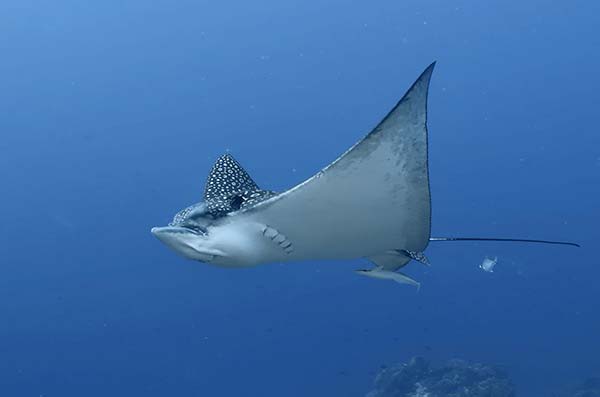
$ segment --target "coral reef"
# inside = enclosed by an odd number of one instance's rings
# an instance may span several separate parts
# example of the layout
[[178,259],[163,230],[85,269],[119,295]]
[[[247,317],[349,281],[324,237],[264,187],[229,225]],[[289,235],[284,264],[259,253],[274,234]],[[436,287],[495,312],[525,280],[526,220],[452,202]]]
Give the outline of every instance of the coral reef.
[[505,373],[499,369],[476,363],[470,363],[460,360],[451,360],[440,367],[434,368],[423,358],[415,357],[407,363],[383,369],[376,377],[374,390],[368,393],[366,397],[515,397],[515,387]]

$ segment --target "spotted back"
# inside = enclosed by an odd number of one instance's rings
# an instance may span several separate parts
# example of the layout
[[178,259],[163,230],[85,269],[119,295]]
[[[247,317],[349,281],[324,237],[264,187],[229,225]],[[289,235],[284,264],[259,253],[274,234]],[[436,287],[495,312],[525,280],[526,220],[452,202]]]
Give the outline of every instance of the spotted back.
[[249,175],[233,157],[229,153],[218,158],[213,166],[207,180],[204,195],[204,200],[208,201],[212,199],[226,197],[238,192],[245,191],[252,191],[259,190],[259,188]]
[[221,216],[227,213],[241,209],[255,204],[275,195],[275,193],[267,190],[261,190],[239,163],[229,154],[225,154],[218,159],[212,168],[206,183],[204,195],[204,199],[208,212],[214,216]]

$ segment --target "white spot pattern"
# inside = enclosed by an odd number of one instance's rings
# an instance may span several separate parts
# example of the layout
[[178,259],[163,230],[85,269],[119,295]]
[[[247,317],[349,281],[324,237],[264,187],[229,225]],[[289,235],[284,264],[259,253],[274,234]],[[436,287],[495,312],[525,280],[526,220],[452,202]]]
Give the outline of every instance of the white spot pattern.
[[202,203],[198,203],[190,206],[178,212],[174,217],[172,221],[169,225],[174,226],[182,224],[187,219],[189,215],[197,210],[198,210],[202,209],[203,205]]
[[211,199],[227,197],[237,192],[252,191],[260,190],[259,188],[249,175],[231,155],[225,154],[218,159],[214,165],[208,177],[205,189],[204,197],[206,201]]
[[412,259],[429,266],[430,264],[429,260],[428,259],[423,252],[419,252],[407,250],[401,250]]
[[212,169],[207,180],[204,196],[208,212],[215,217],[250,206],[272,197],[276,193],[265,190],[261,190],[249,175],[233,157],[229,154],[225,154],[217,160]]

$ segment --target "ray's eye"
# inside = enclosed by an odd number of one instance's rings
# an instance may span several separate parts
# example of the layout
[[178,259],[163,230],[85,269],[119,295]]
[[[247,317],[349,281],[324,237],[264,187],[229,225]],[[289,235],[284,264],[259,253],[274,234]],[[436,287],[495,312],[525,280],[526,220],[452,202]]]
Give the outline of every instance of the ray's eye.
[[240,195],[234,195],[230,200],[230,207],[234,210],[238,210],[240,209],[243,202],[244,202],[244,198]]

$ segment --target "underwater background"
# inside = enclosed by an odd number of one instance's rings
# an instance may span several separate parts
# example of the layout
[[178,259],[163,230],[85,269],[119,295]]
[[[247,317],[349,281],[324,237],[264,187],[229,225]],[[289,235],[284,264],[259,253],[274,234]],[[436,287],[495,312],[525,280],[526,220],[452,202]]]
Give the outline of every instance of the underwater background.
[[[0,396],[366,396],[379,369],[421,356],[436,363],[455,358],[501,366],[515,383],[518,396],[548,396],[592,376],[600,376],[600,343],[598,234],[600,186],[599,90],[600,86],[600,2],[590,1],[326,1],[59,1],[3,0],[0,4],[0,168],[3,182],[0,198]],[[150,227],[167,223],[175,212],[199,200],[212,162],[229,150],[263,188],[282,191],[311,176],[366,134],[390,109],[431,61],[437,60],[429,97],[430,174],[433,209],[432,236],[522,237],[581,242],[583,248],[509,243],[431,243],[426,252],[433,266],[410,263],[405,272],[422,283],[421,290],[354,275],[367,261],[310,262],[268,265],[249,269],[221,269],[179,258],[150,234]],[[500,258],[493,274],[477,268],[485,256]]]

